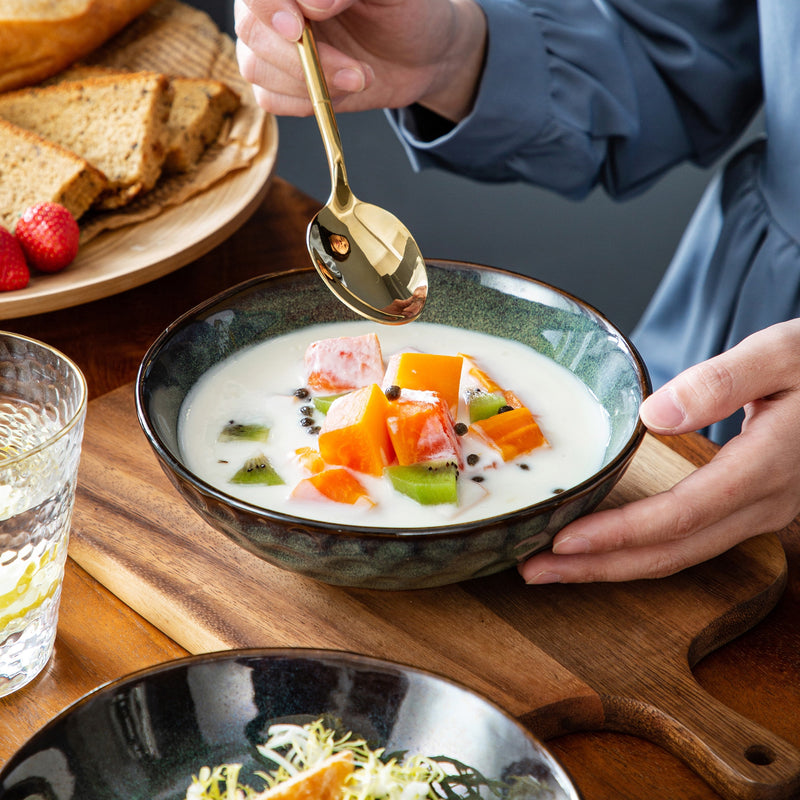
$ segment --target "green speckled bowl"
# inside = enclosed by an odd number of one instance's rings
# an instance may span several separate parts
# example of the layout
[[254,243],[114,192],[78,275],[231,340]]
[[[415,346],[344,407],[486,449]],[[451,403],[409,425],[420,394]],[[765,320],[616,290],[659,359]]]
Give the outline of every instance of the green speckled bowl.
[[136,400],[139,421],[167,476],[200,516],[242,546],[275,565],[331,584],[380,589],[413,589],[447,584],[496,572],[514,566],[533,553],[548,546],[557,531],[573,519],[594,509],[618,481],[643,438],[644,430],[638,418],[638,408],[650,387],[644,364],[628,340],[602,315],[581,301],[546,284],[502,270],[458,262],[429,261],[430,294],[421,320],[503,336],[523,343],[548,356],[580,377],[605,407],[611,419],[611,435],[603,467],[585,481],[552,498],[503,515],[477,521],[404,531],[362,526],[333,525],[258,508],[233,497],[200,480],[183,464],[176,431],[183,398],[203,373],[238,350],[311,324],[357,318],[329,292],[311,268],[258,278],[232,288],[183,315],[160,336],[147,353],[138,373]]

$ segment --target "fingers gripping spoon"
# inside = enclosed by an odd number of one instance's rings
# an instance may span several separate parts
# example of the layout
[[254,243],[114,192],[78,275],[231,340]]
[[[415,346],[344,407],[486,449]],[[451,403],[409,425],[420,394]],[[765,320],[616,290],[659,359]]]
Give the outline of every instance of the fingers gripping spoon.
[[425,264],[417,244],[405,226],[394,216],[380,207],[360,201],[353,194],[348,183],[338,128],[310,26],[306,24],[298,46],[306,81],[325,149],[331,174],[332,190],[327,203],[310,222],[307,231],[307,246],[316,269],[328,287],[343,303],[362,316],[384,324],[399,324],[413,321],[421,314],[426,299],[428,286]]

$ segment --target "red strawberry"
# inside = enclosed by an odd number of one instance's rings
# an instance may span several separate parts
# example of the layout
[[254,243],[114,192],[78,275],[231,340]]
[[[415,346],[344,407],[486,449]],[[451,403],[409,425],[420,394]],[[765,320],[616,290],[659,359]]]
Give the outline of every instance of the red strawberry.
[[15,236],[6,229],[0,226],[0,291],[6,291],[24,288],[29,284],[30,272],[20,245]]
[[62,270],[73,261],[78,251],[80,234],[78,225],[72,214],[62,205],[51,202],[41,202],[26,209],[16,225],[15,233],[30,266],[44,272],[56,272]]

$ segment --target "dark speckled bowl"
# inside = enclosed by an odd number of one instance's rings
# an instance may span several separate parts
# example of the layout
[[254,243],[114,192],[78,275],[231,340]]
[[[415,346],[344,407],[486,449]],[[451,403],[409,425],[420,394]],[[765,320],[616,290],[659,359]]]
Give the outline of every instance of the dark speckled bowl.
[[[38,731],[0,771],[0,800],[184,800],[189,783],[202,767],[228,763],[242,763],[242,782],[260,789],[264,783],[253,772],[273,768],[255,749],[265,740],[269,726],[277,722],[305,724],[322,717],[328,726],[365,738],[371,747],[426,756],[453,758],[479,771],[485,778],[507,782],[512,777],[533,777],[532,787],[515,800],[581,800],[577,791],[559,763],[520,724],[489,701],[446,679],[401,665],[346,653],[316,650],[246,650],[194,656],[141,671],[87,695]],[[484,792],[486,800],[505,797]]]
[[234,498],[196,477],[183,463],[177,437],[178,418],[183,399],[201,374],[238,350],[307,325],[355,318],[309,269],[258,278],[228,290],[182,316],[161,335],[148,352],[139,370],[136,401],[139,421],[167,476],[190,504],[207,522],[270,563],[332,584],[381,589],[410,589],[442,585],[497,572],[513,565],[546,546],[565,524],[595,508],[621,476],[645,434],[637,410],[650,385],[644,365],[628,340],[596,310],[551,286],[505,271],[463,263],[429,261],[430,295],[421,320],[493,334],[520,341],[578,374],[609,412],[612,432],[603,467],[585,481],[549,499],[507,514],[478,521],[399,531],[361,526],[333,525],[261,509]]

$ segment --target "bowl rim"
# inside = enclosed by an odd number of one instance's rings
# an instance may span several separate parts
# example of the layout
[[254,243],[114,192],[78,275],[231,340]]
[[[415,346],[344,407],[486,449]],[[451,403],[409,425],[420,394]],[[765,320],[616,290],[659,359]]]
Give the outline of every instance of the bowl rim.
[[450,687],[473,696],[502,717],[530,744],[547,759],[562,789],[569,792],[572,800],[582,800],[582,796],[569,772],[546,744],[508,711],[480,691],[469,687],[460,681],[429,668],[414,666],[396,660],[360,653],[353,650],[313,647],[245,647],[187,655],[144,667],[99,685],[65,707],[29,737],[0,768],[0,788],[17,767],[16,762],[29,747],[34,746],[37,739],[59,725],[78,710],[103,697],[146,679],[199,665],[235,661],[242,659],[261,661],[268,660],[333,660],[345,666],[352,665],[369,668],[379,671],[398,671],[406,675],[412,674],[434,682],[446,684]]
[[[137,370],[135,400],[138,421],[151,446],[172,471],[202,494],[252,516],[264,518],[285,525],[292,525],[310,531],[379,540],[398,538],[412,542],[416,539],[427,541],[503,524],[547,511],[554,512],[563,505],[588,492],[611,476],[620,466],[632,458],[645,436],[646,428],[638,416],[630,436],[613,458],[600,469],[583,481],[556,495],[526,506],[485,518],[419,528],[391,528],[343,523],[334,523],[292,515],[255,505],[228,494],[195,475],[175,457],[151,424],[144,393],[144,386],[150,366],[173,332],[191,318],[237,294],[257,285],[274,280],[285,280],[304,275],[317,276],[313,265],[258,275],[239,283],[212,296],[184,312],[162,331],[147,350]],[[623,343],[636,366],[639,387],[643,400],[652,390],[650,376],[643,359],[632,341],[595,307],[571,293],[546,282],[506,269],[470,262],[448,259],[426,259],[426,266],[451,271],[475,271],[488,273],[536,285],[549,292],[557,294],[583,308],[601,326]]]

